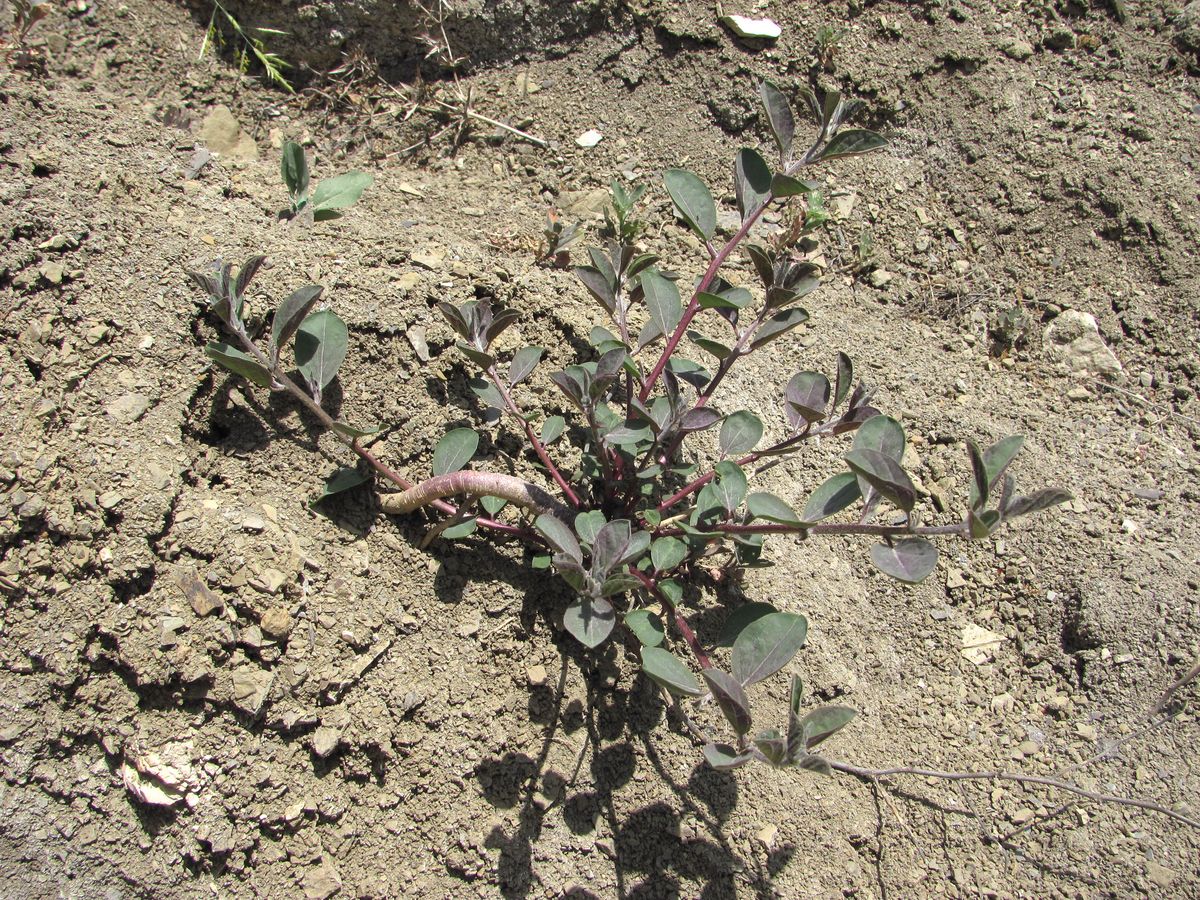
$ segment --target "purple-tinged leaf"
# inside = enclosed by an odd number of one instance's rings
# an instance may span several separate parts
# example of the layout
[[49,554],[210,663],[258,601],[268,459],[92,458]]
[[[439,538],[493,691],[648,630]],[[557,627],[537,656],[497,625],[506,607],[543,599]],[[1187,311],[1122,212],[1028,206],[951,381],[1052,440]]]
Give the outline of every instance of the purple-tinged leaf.
[[780,152],[781,161],[785,163],[790,160],[795,128],[794,116],[787,98],[777,86],[768,81],[763,81],[760,85],[759,91],[771,130]]
[[824,706],[811,711],[800,720],[799,726],[804,736],[804,748],[809,751],[846,726],[857,714],[853,708],[841,706]]
[[248,286],[266,260],[266,255],[253,255],[242,265],[236,280],[234,290],[234,297],[242,298]]
[[[1025,438],[1021,435],[1014,435],[1005,438],[989,447],[982,455],[989,492],[993,489],[1007,470],[1023,446]],[[975,509],[981,508],[983,504],[977,502],[977,488],[973,485],[969,500],[970,506]]]
[[460,309],[449,303],[439,300],[437,307],[454,332],[465,340],[471,340],[470,324]]
[[823,161],[864,154],[888,146],[888,141],[875,132],[865,129],[847,129],[836,134],[828,143],[818,158]]
[[743,220],[771,197],[772,174],[767,164],[757,152],[748,148],[742,148],[736,155],[734,176],[735,196],[739,211]]
[[371,481],[371,475],[352,468],[339,468],[326,480],[323,491],[313,502],[315,504],[335,494],[347,491]]
[[1075,498],[1070,492],[1056,488],[1047,488],[1029,496],[1017,497],[1010,501],[1003,510],[1003,514],[1006,519],[1017,517],[1046,510],[1063,503],[1069,502]]
[[346,356],[348,345],[348,331],[344,322],[330,310],[323,310],[306,317],[296,332],[295,355],[298,368],[308,382],[322,390],[333,380]]
[[482,369],[486,370],[491,368],[495,363],[495,357],[488,353],[481,351],[462,341],[458,341],[455,346],[461,353]]
[[306,285],[291,293],[278,307],[273,318],[269,355],[273,364],[277,362],[280,354],[320,297],[323,289],[320,285]]
[[907,538],[895,541],[891,544],[881,543],[872,547],[870,553],[872,561],[879,570],[893,578],[906,583],[919,583],[934,571],[939,553],[935,546],[922,538]]
[[489,381],[477,378],[468,379],[468,386],[489,408],[504,409],[504,400],[498,389]]
[[730,675],[715,668],[703,669],[701,674],[726,718],[739,737],[749,732],[752,724],[749,702],[742,684]]
[[750,346],[752,350],[757,350],[808,320],[809,316],[807,311],[799,307],[792,307],[775,313],[765,321],[755,334]]
[[810,424],[820,421],[824,416],[830,398],[831,388],[828,379],[821,373],[809,371],[797,373],[788,383],[785,390],[785,396],[789,406],[801,419]]
[[717,220],[715,204],[707,187],[694,173],[680,169],[668,169],[663,176],[665,187],[673,202],[677,217],[681,219],[704,240],[709,240],[714,234]]
[[998,511],[992,510],[979,511],[969,510],[967,515],[969,536],[974,540],[983,540],[990,536],[1000,523],[1000,515]]
[[754,745],[770,765],[780,767],[787,763],[787,746],[785,738],[781,736],[777,729],[768,729],[759,733],[754,739]]
[[837,372],[833,403],[834,408],[840,405],[850,390],[853,378],[853,365],[849,356],[843,352],[839,352],[837,356]]
[[903,511],[910,512],[916,501],[916,490],[911,480],[897,461],[884,453],[872,450],[855,450],[846,454],[844,458],[850,468],[880,494],[892,502]]
[[774,264],[774,259],[771,251],[759,245],[747,243],[744,248],[764,286],[768,288],[773,284],[775,279]]
[[205,350],[207,356],[222,367],[235,374],[243,376],[253,383],[262,387],[270,387],[272,380],[270,373],[253,357],[225,343],[212,341],[208,343]]
[[718,411],[706,406],[691,409],[681,418],[680,429],[686,432],[702,431],[712,427],[722,420],[722,416]]
[[824,757],[816,754],[807,754],[794,761],[797,767],[803,769],[827,776],[832,776],[833,772],[831,765]]
[[989,480],[982,452],[976,443],[972,440],[968,439],[966,443],[972,471],[973,481],[971,493],[971,508],[977,511],[985,507],[989,498]]
[[490,346],[507,328],[519,321],[520,316],[516,311],[507,309],[494,311],[491,323],[487,326],[485,335],[486,345]]
[[853,450],[872,450],[877,451],[898,462],[902,459],[906,443],[905,433],[901,424],[893,418],[882,415],[877,415],[864,422],[858,430],[853,443]]
[[678,286],[655,269],[648,269],[641,275],[640,282],[644,292],[644,299],[650,318],[650,322],[660,335],[670,336],[680,321],[682,313],[681,301]]
[[576,537],[562,521],[551,515],[543,513],[537,517],[534,524],[537,530],[550,544],[554,549],[563,554],[579,565],[582,561],[582,553]]
[[780,173],[773,175],[771,186],[772,193],[777,199],[810,194],[823,188],[820,182],[802,180]]
[[591,553],[593,573],[597,578],[601,578],[620,563],[630,542],[631,536],[631,525],[627,519],[618,519],[606,523],[598,530],[592,543]]

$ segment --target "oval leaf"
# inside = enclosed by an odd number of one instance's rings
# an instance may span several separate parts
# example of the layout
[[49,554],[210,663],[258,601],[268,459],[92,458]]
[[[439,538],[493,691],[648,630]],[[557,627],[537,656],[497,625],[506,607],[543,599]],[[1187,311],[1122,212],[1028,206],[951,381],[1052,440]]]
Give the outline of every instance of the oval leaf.
[[856,450],[846,454],[844,458],[854,472],[867,481],[869,485],[905,512],[910,512],[916,501],[916,490],[908,475],[904,471],[896,460],[880,452],[871,450]]
[[840,132],[831,139],[820,155],[820,160],[828,160],[863,154],[886,147],[889,142],[880,135],[867,129],[849,129]]
[[541,429],[540,438],[543,445],[547,445],[558,439],[564,433],[566,423],[564,417],[556,415],[548,418],[543,424]]
[[935,546],[922,538],[908,538],[896,541],[890,545],[883,543],[872,546],[870,553],[872,561],[878,569],[893,578],[906,583],[919,583],[935,570],[938,552]]
[[709,743],[704,747],[703,752],[706,761],[713,768],[719,770],[726,770],[739,767],[750,761],[754,757],[748,753],[739,754],[735,747],[725,744]]
[[358,200],[365,189],[370,186],[373,180],[371,175],[356,170],[319,182],[313,193],[311,203],[315,217],[320,218],[320,212],[342,209],[351,205]]
[[772,174],[766,163],[754,149],[744,148],[738,151],[735,161],[734,181],[736,201],[743,220],[771,197]]
[[611,604],[603,598],[596,599],[580,596],[565,609],[563,620],[564,628],[587,648],[594,648],[603,642],[611,633],[615,625],[615,611]]
[[729,456],[738,456],[752,451],[763,435],[763,424],[758,417],[746,410],[740,410],[728,415],[722,424],[719,439],[719,448],[722,455]]
[[743,685],[755,683],[778,671],[787,664],[803,645],[807,634],[807,621],[803,616],[791,613],[775,612],[757,619],[743,630],[733,645],[732,658],[733,675]]
[[281,162],[281,175],[291,197],[293,204],[298,206],[307,198],[309,186],[309,172],[303,148],[298,143],[289,140],[284,144]]
[[432,471],[434,476],[444,475],[461,470],[473,457],[478,447],[479,437],[475,431],[469,428],[457,428],[447,433],[439,442],[433,454]]
[[687,556],[688,550],[684,543],[673,537],[664,537],[654,541],[651,546],[651,560],[656,572],[667,572],[672,570],[682,563]]
[[308,381],[322,389],[332,381],[346,356],[348,344],[348,333],[345,323],[330,310],[323,310],[307,317],[297,329],[295,345],[295,355],[298,368]]
[[660,335],[668,336],[672,334],[679,322],[682,314],[681,300],[678,287],[656,270],[650,269],[643,273],[640,280],[651,324]]
[[371,480],[371,475],[352,468],[339,468],[326,480],[323,491],[313,502],[317,503],[332,495],[350,490]]
[[776,608],[768,602],[749,602],[733,610],[726,619],[717,640],[717,645],[723,647],[732,647],[738,637],[747,626],[766,615],[777,612]]
[[691,172],[680,169],[669,169],[664,174],[664,184],[673,202],[677,216],[705,240],[712,238],[716,226],[716,208],[710,192],[702,180]]
[[802,521],[798,518],[792,509],[783,501],[770,493],[751,493],[747,499],[747,506],[752,516],[767,521],[785,525],[803,525]]
[[715,668],[702,670],[702,675],[722,712],[739,737],[748,733],[752,725],[749,702],[742,684],[730,675]]
[[628,613],[624,618],[624,623],[637,638],[644,647],[658,647],[665,638],[665,630],[660,618],[644,608]]
[[575,535],[570,530],[562,521],[551,515],[543,513],[535,521],[535,527],[542,536],[550,543],[553,548],[569,557],[577,563],[582,563],[582,553]]
[[539,362],[544,352],[542,348],[530,346],[518,351],[514,356],[509,368],[509,381],[511,385],[516,385],[530,375]]
[[253,383],[263,387],[270,387],[272,379],[270,373],[257,360],[245,353],[227,344],[213,341],[208,343],[205,349],[206,355],[224,368],[249,380]]
[[803,745],[806,750],[810,750],[843,728],[856,716],[856,709],[840,706],[827,706],[813,710],[801,719],[799,727],[803,736]]
[[759,92],[766,112],[769,125],[779,149],[781,160],[786,161],[790,160],[795,128],[794,116],[787,98],[777,86],[768,81],[762,81]]
[[277,360],[279,353],[287,344],[322,293],[323,289],[320,285],[307,285],[296,290],[281,303],[274,316],[270,344],[272,360]]
[[696,697],[701,695],[705,692],[687,666],[670,652],[659,647],[642,647],[641,652],[643,670],[648,677],[673,695]]
[[841,473],[828,479],[814,491],[805,507],[803,518],[806,523],[816,523],[848,507],[861,497],[858,478],[854,473]]
[[[810,371],[795,374],[786,386],[785,395],[790,408],[807,423],[815,423],[823,417],[831,395],[831,387],[827,378],[821,373]],[[799,423],[793,422],[793,428]]]
[[721,414],[715,410],[705,406],[691,409],[681,418],[680,429],[686,432],[701,431],[711,427],[721,420]]

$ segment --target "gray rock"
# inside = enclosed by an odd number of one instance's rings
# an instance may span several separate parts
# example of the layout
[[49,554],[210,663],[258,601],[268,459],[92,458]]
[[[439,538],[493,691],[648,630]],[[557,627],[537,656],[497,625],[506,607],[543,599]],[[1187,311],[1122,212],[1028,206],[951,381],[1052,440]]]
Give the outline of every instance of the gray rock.
[[342,880],[336,869],[328,863],[323,864],[309,871],[304,879],[303,887],[306,900],[326,900],[341,890]]
[[312,750],[317,756],[323,759],[328,757],[337,749],[341,742],[341,733],[338,729],[323,725],[314,732],[311,741]]
[[231,697],[235,706],[252,716],[256,716],[260,714],[267,700],[274,681],[274,674],[255,667],[246,665],[231,672]]

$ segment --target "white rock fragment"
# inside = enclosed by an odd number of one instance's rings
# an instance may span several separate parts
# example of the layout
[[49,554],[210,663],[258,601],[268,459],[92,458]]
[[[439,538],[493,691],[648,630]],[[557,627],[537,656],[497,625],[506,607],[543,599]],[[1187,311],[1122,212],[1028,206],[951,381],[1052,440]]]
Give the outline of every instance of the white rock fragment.
[[196,776],[191,762],[194,746],[191,741],[169,744],[153,752],[139,753],[135,750],[129,751],[121,769],[122,779],[127,789],[140,802],[151,805],[172,806],[182,801],[195,782]]
[[741,38],[774,40],[780,37],[782,30],[778,24],[769,19],[754,19],[738,15],[726,15],[720,20],[736,35]]
[[599,131],[595,129],[589,129],[575,139],[576,144],[582,148],[587,149],[594,147],[603,139],[603,134]]
[[1122,371],[1122,364],[1100,335],[1096,319],[1088,313],[1069,309],[1057,316],[1045,331],[1045,343],[1048,350],[1066,364],[1073,373],[1085,371],[1104,376],[1116,375]]
[[973,623],[963,625],[960,652],[968,661],[978,666],[984,665],[992,659],[1000,644],[1004,640],[1003,636]]

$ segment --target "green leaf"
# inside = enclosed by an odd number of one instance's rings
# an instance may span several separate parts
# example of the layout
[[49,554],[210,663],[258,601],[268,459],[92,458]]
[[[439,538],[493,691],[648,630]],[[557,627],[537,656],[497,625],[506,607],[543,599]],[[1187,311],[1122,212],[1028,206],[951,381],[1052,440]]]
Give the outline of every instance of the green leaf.
[[661,335],[670,336],[680,321],[682,310],[680,295],[678,288],[673,281],[666,278],[656,270],[650,269],[642,274],[640,281],[651,322]]
[[470,461],[478,449],[479,435],[472,429],[463,427],[451,430],[439,442],[433,454],[432,470],[434,477],[459,471]]
[[746,410],[739,410],[727,416],[721,427],[719,439],[719,450],[723,456],[740,456],[753,450],[761,438],[764,430],[762,422],[758,417]]
[[743,298],[740,294],[722,295],[706,292],[701,292],[696,295],[696,300],[700,309],[743,309],[751,297]]
[[821,153],[819,159],[822,161],[864,154],[888,146],[888,141],[875,132],[865,129],[847,129],[836,134]]
[[667,572],[673,570],[686,559],[688,552],[686,545],[674,537],[664,537],[653,541],[651,545],[651,561],[656,572]]
[[833,476],[825,481],[814,491],[804,509],[803,518],[804,522],[811,524],[818,522],[848,507],[861,497],[857,474],[847,472]]
[[810,194],[821,189],[822,185],[818,182],[801,180],[778,172],[773,176],[771,188],[775,198],[785,198]]
[[644,608],[629,612],[624,618],[624,623],[637,638],[644,647],[655,647],[660,646],[665,637],[665,630],[660,618]]
[[968,510],[968,526],[971,539],[976,540],[982,540],[990,536],[1000,523],[1000,516],[998,511],[992,510],[977,512],[973,510]]
[[808,312],[800,307],[791,307],[775,313],[765,321],[755,334],[750,346],[752,350],[758,349],[808,320],[809,316]]
[[[1005,438],[989,447],[983,454],[983,463],[987,478],[988,491],[992,490],[1011,464],[1023,446],[1025,438],[1021,435],[1014,435]],[[971,508],[978,508],[984,504],[978,503],[978,486],[973,484],[969,501]]]
[[740,737],[748,733],[752,725],[749,702],[742,684],[730,675],[718,669],[708,668],[701,673],[715,700],[737,735]]
[[246,378],[253,383],[263,387],[270,387],[272,380],[271,376],[267,369],[251,356],[225,343],[212,341],[206,345],[205,352],[208,357],[229,371]]
[[281,162],[281,172],[282,178],[289,192],[294,207],[299,208],[307,198],[309,186],[309,171],[303,148],[295,142],[289,140],[284,144]]
[[735,511],[745,498],[748,486],[748,480],[742,469],[734,462],[726,460],[717,464],[714,468],[715,478],[709,485],[713,490],[715,496],[725,511],[731,514]]
[[491,496],[485,496],[480,499],[480,504],[489,515],[495,517],[509,502],[502,498]]
[[732,647],[737,638],[746,627],[758,619],[777,611],[775,607],[769,603],[763,602],[749,602],[735,608],[727,617],[718,637],[717,645],[723,647]]
[[1003,511],[1003,515],[1007,519],[1042,511],[1075,499],[1070,492],[1056,488],[1047,488],[1029,496],[1015,498],[1007,504]]
[[321,219],[322,213],[346,208],[357,201],[365,189],[371,185],[373,178],[368,174],[356,171],[351,171],[319,183],[313,192],[311,203],[314,213],[314,218]]
[[313,502],[315,504],[331,496],[354,488],[371,481],[371,474],[363,473],[353,468],[339,468],[326,480],[323,491]]
[[759,492],[750,494],[746,502],[752,517],[779,524],[800,526],[804,524],[787,504],[772,494]]
[[474,516],[464,521],[444,529],[439,536],[444,539],[451,540],[464,538],[469,536],[477,531],[477,520]]
[[755,683],[778,671],[787,664],[804,644],[807,634],[807,620],[803,616],[790,613],[776,612],[761,617],[746,627],[734,642],[732,654],[733,675],[743,685]]
[[611,603],[602,598],[595,599],[579,595],[566,609],[563,620],[564,628],[587,648],[594,648],[608,638],[615,625],[615,611]]
[[966,441],[972,472],[973,481],[971,489],[971,508],[978,511],[987,505],[989,494],[989,480],[982,452],[976,443],[969,439]]
[[771,196],[772,174],[768,166],[761,156],[754,149],[744,148],[739,150],[735,160],[734,184],[737,204],[743,220]]
[[693,408],[683,415],[679,423],[680,430],[687,432],[701,431],[712,427],[723,418],[719,412],[707,406]]
[[754,758],[751,753],[739,753],[735,748],[729,745],[710,742],[704,746],[703,752],[706,762],[715,770],[727,770],[740,767]]
[[292,337],[321,295],[323,288],[318,285],[306,285],[291,293],[280,305],[274,314],[270,344],[270,356],[273,361],[277,361],[280,352]]
[[512,360],[509,369],[509,381],[511,385],[516,385],[529,376],[538,364],[544,352],[542,348],[530,346],[517,351]]
[[791,157],[791,149],[794,138],[795,127],[794,116],[787,98],[777,86],[768,81],[763,81],[760,85],[759,91],[766,113],[769,125],[779,149],[781,160],[787,162]]
[[853,379],[853,364],[848,355],[843,352],[839,352],[837,358],[837,373],[833,404],[835,408],[842,403],[850,390]]
[[700,696],[705,692],[687,666],[670,652],[658,647],[648,647],[642,646],[641,653],[643,671],[653,681],[669,692],[677,696]]
[[690,329],[687,333],[688,338],[698,347],[714,356],[718,360],[723,360],[731,354],[731,348],[714,340],[708,338]]
[[566,423],[564,417],[556,415],[546,419],[541,428],[540,439],[543,445],[549,445],[559,438],[564,432]]
[[824,741],[847,725],[856,716],[856,709],[840,706],[828,706],[818,708],[810,712],[801,719],[799,726],[804,737],[804,749],[810,750]]
[[467,380],[469,388],[490,408],[500,409],[504,408],[504,399],[494,384],[487,380],[479,378],[472,378]]
[[575,531],[582,543],[592,544],[597,534],[607,521],[603,513],[597,510],[579,513],[575,519]]
[[870,553],[872,561],[879,570],[897,580],[907,583],[919,583],[934,571],[939,553],[935,546],[922,538],[907,538],[895,541],[891,544],[883,543],[872,546]]
[[831,765],[824,757],[814,754],[808,754],[802,756],[794,761],[798,768],[803,769],[827,776],[832,776],[833,772]]
[[860,426],[856,433],[853,445],[853,450],[874,450],[884,454],[898,462],[902,459],[906,443],[905,433],[901,424],[893,418],[883,415],[877,415],[869,419]]
[[777,729],[768,729],[759,733],[754,739],[755,746],[771,765],[777,767],[785,765],[787,761],[787,748],[785,739],[780,735]]
[[333,422],[332,429],[336,432],[352,439],[356,439],[376,434],[382,431],[385,426],[378,426],[370,428],[359,428],[343,422]]
[[534,524],[536,529],[551,545],[554,549],[562,553],[577,563],[582,563],[582,552],[575,536],[566,525],[554,516],[544,513],[537,517]]
[[716,226],[716,209],[712,196],[704,182],[691,172],[677,168],[664,171],[664,184],[674,204],[676,215],[706,241],[713,236]]
[[295,344],[295,356],[299,370],[309,382],[322,390],[332,381],[345,358],[348,346],[348,333],[345,323],[330,310],[323,310],[307,317],[297,329]]
[[909,477],[896,460],[885,454],[874,450],[853,450],[843,457],[852,470],[883,496],[892,501],[897,507],[906,512],[910,512],[916,501],[916,490]]

